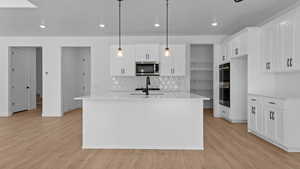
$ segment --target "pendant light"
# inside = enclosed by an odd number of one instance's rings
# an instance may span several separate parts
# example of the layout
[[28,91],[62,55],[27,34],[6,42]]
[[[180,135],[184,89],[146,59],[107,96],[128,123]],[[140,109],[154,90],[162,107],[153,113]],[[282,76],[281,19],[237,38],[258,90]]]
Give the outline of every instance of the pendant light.
[[171,56],[171,54],[169,46],[169,0],[166,0],[166,41],[165,56],[169,57],[167,56]]
[[124,0],[117,0],[119,4],[118,3],[119,11],[119,46],[117,52],[117,56],[122,57],[123,55],[123,50],[121,46],[121,2]]

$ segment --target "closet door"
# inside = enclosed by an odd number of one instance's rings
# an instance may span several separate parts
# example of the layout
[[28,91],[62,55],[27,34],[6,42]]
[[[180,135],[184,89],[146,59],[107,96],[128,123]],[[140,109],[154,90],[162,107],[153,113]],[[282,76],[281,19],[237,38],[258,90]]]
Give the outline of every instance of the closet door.
[[36,105],[35,100],[35,92],[31,92],[31,90],[35,90],[35,59],[36,53],[35,48],[25,48],[18,47],[14,48],[11,48],[10,57],[10,102],[11,112],[17,112],[32,109],[34,109]]

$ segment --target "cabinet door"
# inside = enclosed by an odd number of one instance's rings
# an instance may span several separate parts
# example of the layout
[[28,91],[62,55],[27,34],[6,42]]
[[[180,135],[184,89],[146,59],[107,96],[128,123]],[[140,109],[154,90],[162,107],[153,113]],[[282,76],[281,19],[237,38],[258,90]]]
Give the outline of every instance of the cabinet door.
[[299,20],[300,16],[300,10],[297,10],[294,18],[294,23],[295,21],[294,27],[295,41],[294,46],[295,50],[295,54],[292,62],[293,68],[295,70],[300,70],[300,48],[298,47],[300,43],[300,18]]
[[169,49],[170,47],[171,56],[168,56],[168,57],[164,55],[164,51],[165,47],[163,45],[161,48],[160,68],[160,75],[163,76],[185,76],[186,74],[186,46],[184,45],[170,45]]
[[277,72],[278,70],[278,64],[277,66],[278,60],[278,56],[280,52],[278,50],[278,27],[275,23],[264,28],[262,37],[263,49],[263,71],[266,72]]
[[159,62],[160,57],[158,56],[160,56],[159,49],[159,45],[155,44],[151,45],[147,45],[147,49],[148,59],[147,59],[148,61]]
[[147,50],[147,45],[135,45],[135,51],[136,61],[139,62],[143,62],[147,61],[148,57]]
[[281,110],[275,110],[273,111],[274,113],[272,119],[275,123],[275,136],[274,141],[275,141],[280,144],[283,144],[284,135],[283,134],[283,114]]
[[295,60],[295,30],[294,26],[295,26],[294,16],[288,16],[279,22],[279,27],[280,45],[279,50],[280,48],[280,54],[279,59],[282,71],[291,71],[296,69]]
[[274,140],[275,136],[275,122],[276,121],[272,120],[272,113],[275,112],[271,110],[273,109],[265,108],[264,109],[264,126],[265,124],[264,129],[265,129],[264,132],[265,137],[267,137],[269,139]]
[[170,46],[171,53],[171,57],[173,57],[173,76],[185,76],[186,74],[186,46],[184,45],[174,45]]
[[247,55],[248,53],[248,37],[249,33],[247,32],[243,33],[240,35],[240,41],[239,50],[240,56]]
[[250,103],[248,106],[248,129],[250,129],[252,131],[257,132],[257,113],[256,115],[257,110],[257,106],[253,104]]
[[239,57],[241,55],[240,51],[241,53],[240,48],[240,42],[241,44],[240,40],[240,36],[238,36],[234,38],[231,43],[232,44],[231,49],[232,56],[230,57],[234,58],[235,57]]
[[111,75],[114,76],[134,76],[135,74],[135,69],[134,47],[130,45],[127,45],[123,46],[123,52],[124,52],[122,57],[116,55],[118,47],[119,46],[112,46],[111,49]]
[[139,44],[141,45],[136,45],[135,47],[136,61],[141,62],[151,61],[152,62],[158,62],[159,60],[159,45],[153,44]]
[[221,61],[219,62],[220,64],[228,62],[229,54],[229,50],[228,52],[229,48],[229,43],[228,42],[224,42],[221,46],[221,58],[219,60]]

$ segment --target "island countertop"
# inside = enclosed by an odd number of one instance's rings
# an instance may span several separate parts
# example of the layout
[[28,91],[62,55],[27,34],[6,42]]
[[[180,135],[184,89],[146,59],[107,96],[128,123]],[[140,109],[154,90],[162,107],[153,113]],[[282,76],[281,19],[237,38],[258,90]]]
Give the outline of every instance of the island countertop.
[[78,97],[74,99],[77,100],[143,100],[162,99],[190,99],[207,100],[211,100],[207,97],[198,95],[187,92],[150,92],[150,96],[149,94],[148,96],[140,92],[108,92],[99,95],[89,96]]

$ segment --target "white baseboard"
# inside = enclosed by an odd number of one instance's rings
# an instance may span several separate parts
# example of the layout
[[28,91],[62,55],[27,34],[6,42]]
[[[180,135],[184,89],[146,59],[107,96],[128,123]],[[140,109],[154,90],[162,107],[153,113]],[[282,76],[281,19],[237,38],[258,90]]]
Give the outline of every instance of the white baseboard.
[[197,150],[202,151],[205,149],[202,147],[182,147],[180,146],[176,147],[154,146],[134,146],[116,145],[109,145],[95,146],[97,145],[91,146],[87,146],[83,145],[82,148],[83,149],[126,149],[143,150]]
[[300,152],[300,148],[290,147],[285,146],[287,145],[283,145],[273,141],[258,133],[250,130],[247,131],[250,133],[251,133],[256,136],[276,146],[282,149],[287,152]]
[[226,120],[230,122],[231,123],[247,123],[247,120],[233,119],[227,118],[223,118]]
[[52,114],[46,113],[42,113],[42,117],[46,117],[44,118],[49,117],[63,117],[63,114],[61,113],[50,113]]
[[4,112],[2,113],[0,113],[0,117],[11,117],[12,115],[12,113]]

